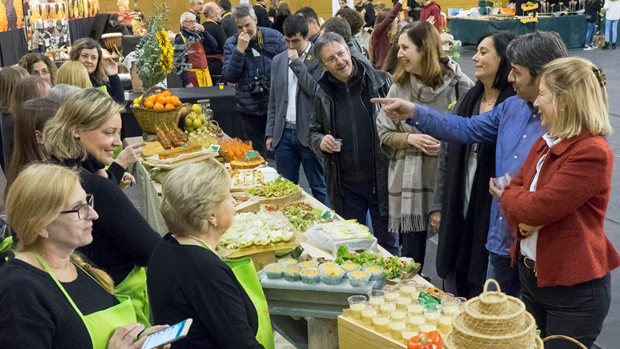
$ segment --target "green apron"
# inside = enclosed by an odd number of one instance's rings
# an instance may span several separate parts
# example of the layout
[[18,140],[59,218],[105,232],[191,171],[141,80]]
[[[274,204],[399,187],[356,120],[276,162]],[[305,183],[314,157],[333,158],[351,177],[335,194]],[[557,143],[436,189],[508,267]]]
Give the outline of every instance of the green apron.
[[134,268],[120,284],[115,287],[115,294],[120,295],[128,296],[131,300],[136,314],[137,322],[144,324],[147,328],[151,326],[149,322],[149,300],[147,290],[146,275],[145,268],[138,266],[134,266]]
[[11,249],[13,241],[13,237],[11,235],[0,242],[0,253],[3,253],[8,251]]
[[[275,349],[274,338],[271,322],[268,309],[268,305],[265,297],[252,260],[249,257],[235,260],[223,260],[231,269],[239,282],[250,298],[256,309],[258,317],[258,328],[256,336],[257,341],[266,349]],[[208,246],[201,242],[205,248],[213,252]]]
[[110,96],[107,90],[107,86],[105,85],[103,85],[96,88],[96,89],[100,90],[105,93],[108,97]]
[[[84,316],[67,293],[61,284],[56,278],[49,268],[46,262],[42,259],[38,253],[34,253],[38,259],[66,297],[69,302],[85,324],[91,338],[93,349],[106,349],[110,338],[118,327],[130,324],[136,322],[136,318],[131,301],[128,296],[116,295],[116,297],[121,303],[107,309],[99,311],[89,315]],[[84,271],[81,267],[77,266],[88,275],[92,278],[92,276]]]

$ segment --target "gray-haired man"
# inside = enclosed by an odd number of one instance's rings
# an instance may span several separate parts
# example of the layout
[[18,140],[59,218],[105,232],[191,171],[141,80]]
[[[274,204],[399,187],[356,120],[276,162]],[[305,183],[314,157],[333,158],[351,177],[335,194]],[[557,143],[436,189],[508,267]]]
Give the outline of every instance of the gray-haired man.
[[[532,105],[539,93],[539,85],[543,66],[555,59],[568,56],[566,48],[558,33],[538,31],[530,35],[524,36],[512,41],[507,48],[507,56],[513,67],[508,79],[512,84],[517,95],[509,98],[492,110],[471,118],[443,114],[428,108],[398,99],[383,99],[374,101],[387,104],[385,114],[394,119],[409,119],[408,123],[425,133],[443,141],[466,143],[496,142],[496,176],[500,177],[505,175],[514,176],[521,167],[535,141],[545,133],[537,109]],[[502,212],[500,200],[494,200],[491,209],[490,224],[486,247],[489,252],[489,261],[486,278],[492,278],[498,281],[502,291],[516,297],[521,294],[521,286],[517,267],[511,267],[510,248],[515,240]],[[501,197],[501,193],[490,181],[490,188],[494,197]]]

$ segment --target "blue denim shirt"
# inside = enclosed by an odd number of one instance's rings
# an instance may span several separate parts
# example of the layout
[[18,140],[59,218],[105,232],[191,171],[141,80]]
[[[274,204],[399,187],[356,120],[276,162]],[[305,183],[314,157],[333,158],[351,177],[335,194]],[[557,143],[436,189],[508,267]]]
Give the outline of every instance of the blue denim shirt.
[[[502,176],[507,173],[513,178],[524,162],[536,140],[542,136],[546,131],[541,125],[540,116],[531,103],[513,96],[507,99],[501,104],[490,111],[470,118],[466,118],[449,114],[444,114],[417,104],[413,118],[406,122],[423,132],[443,141],[466,143],[496,142],[496,176]],[[490,224],[486,247],[489,251],[499,255],[508,256],[510,247],[514,239],[511,231],[502,212],[500,200],[494,199],[491,208]]]

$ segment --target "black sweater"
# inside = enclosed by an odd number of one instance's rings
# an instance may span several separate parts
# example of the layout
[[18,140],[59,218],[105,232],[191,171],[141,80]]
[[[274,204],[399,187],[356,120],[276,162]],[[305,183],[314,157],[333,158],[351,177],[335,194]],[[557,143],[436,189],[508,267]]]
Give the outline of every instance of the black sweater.
[[[10,258],[7,263],[2,262],[0,268],[0,348],[9,348],[14,349],[25,348],[79,348],[83,349],[92,348],[90,336],[84,324],[65,296],[48,273],[20,260]],[[76,280],[66,283],[61,283],[80,311],[85,315],[91,314],[118,304],[117,300],[78,267],[78,276]]]
[[192,317],[193,323],[186,338],[174,343],[174,349],[195,348],[215,348],[222,349],[253,348],[264,348],[255,339],[258,327],[258,318],[256,309],[245,291],[237,280],[231,269],[214,253],[200,246],[182,245],[168,233],[153,252],[147,271],[147,279],[151,308],[155,323],[174,324]]
[[150,226],[119,187],[115,179],[111,180],[96,174],[96,170],[102,165],[91,156],[84,162],[67,161],[62,164],[68,167],[81,169],[80,174],[82,186],[86,192],[94,196],[94,207],[100,217],[93,222],[93,243],[78,249],[83,254],[96,265],[110,275],[116,285],[123,281],[135,266],[147,266],[151,253],[162,237],[150,227]]
[[96,88],[105,85],[108,93],[113,100],[118,103],[124,105],[125,101],[124,89],[123,89],[121,81],[118,75],[113,75],[108,77],[108,82],[102,84],[98,83],[94,77],[94,74],[90,74],[90,78],[92,85]]
[[355,8],[358,12],[363,13],[364,19],[364,23],[365,21],[364,27],[367,27],[374,28],[376,17],[373,4],[371,2],[367,4],[362,6],[355,6]]

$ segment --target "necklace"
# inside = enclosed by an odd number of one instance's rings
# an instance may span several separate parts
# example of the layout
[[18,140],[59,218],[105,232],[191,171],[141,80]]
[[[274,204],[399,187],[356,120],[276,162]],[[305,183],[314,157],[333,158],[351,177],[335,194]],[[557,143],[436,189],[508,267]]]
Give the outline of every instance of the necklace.
[[490,106],[496,101],[494,100],[487,101],[485,94],[483,94],[483,96],[481,98],[482,102],[488,102],[486,103]]
[[185,235],[188,237],[196,241],[201,242],[210,250],[212,250],[208,244],[203,240],[199,238],[192,235]]

